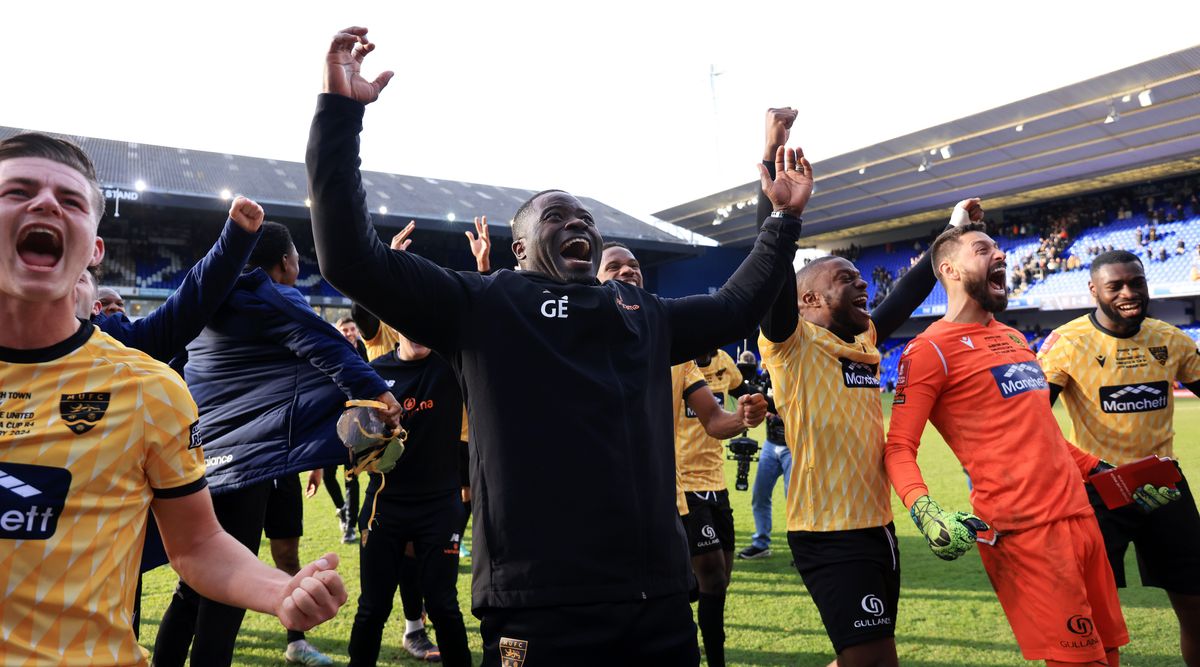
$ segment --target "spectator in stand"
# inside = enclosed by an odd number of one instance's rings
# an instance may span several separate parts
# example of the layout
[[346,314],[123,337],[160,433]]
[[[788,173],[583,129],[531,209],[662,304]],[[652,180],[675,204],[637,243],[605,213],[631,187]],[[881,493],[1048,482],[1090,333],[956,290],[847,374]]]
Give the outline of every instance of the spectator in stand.
[[119,314],[126,314],[125,305],[122,297],[117,291],[109,287],[100,287],[97,291],[97,299],[101,306],[100,314],[108,316]]
[[1180,239],[1177,244],[1175,251],[1175,255],[1181,255],[1186,254],[1186,244],[1184,240]]
[[1168,251],[1165,246],[1159,248],[1158,257],[1159,261],[1166,261],[1169,257]]

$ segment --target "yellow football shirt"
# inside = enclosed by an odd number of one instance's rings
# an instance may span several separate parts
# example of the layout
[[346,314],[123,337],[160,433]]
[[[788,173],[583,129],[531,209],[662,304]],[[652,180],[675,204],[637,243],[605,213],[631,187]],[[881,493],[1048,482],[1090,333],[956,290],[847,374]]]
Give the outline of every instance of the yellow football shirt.
[[1038,355],[1048,382],[1063,387],[1061,394],[1072,422],[1068,439],[1084,450],[1117,466],[1152,454],[1168,457],[1173,455],[1173,380],[1189,383],[1200,379],[1200,353],[1195,342],[1178,328],[1156,319],[1146,319],[1136,334],[1127,338],[1119,338],[1099,329],[1088,314],[1066,323],[1050,334],[1041,347]]
[[179,497],[204,488],[204,460],[198,437],[196,407],[182,379],[167,366],[123,345],[85,322],[77,334],[50,349],[29,351],[0,350],[0,588],[6,593],[0,605],[0,665],[143,665],[148,663],[132,632],[131,619],[148,509],[154,496]]
[[364,338],[363,341],[367,350],[368,359],[372,361],[391,352],[397,347],[399,340],[399,334],[395,329],[380,321],[377,333],[370,339]]
[[[679,424],[681,417],[686,412],[686,402],[691,393],[701,387],[705,386],[705,378],[693,360],[671,367],[672,378],[673,424]],[[679,450],[676,450],[677,509],[681,515],[685,515],[689,512],[683,490],[678,458]]]
[[[675,437],[677,466],[682,482],[684,492],[697,492],[726,489],[723,446],[721,441],[708,435],[696,414],[686,407],[676,422]],[[719,350],[707,366],[697,366],[721,407],[725,407],[725,393],[742,384],[742,376],[731,357],[724,350]]]
[[874,324],[848,344],[826,329],[801,320],[790,338],[776,344],[759,335],[759,351],[772,380],[775,404],[785,425],[786,440],[793,457],[787,511],[788,531],[836,531],[883,526],[892,520],[889,485],[883,461],[885,438],[880,396],[878,366],[880,361]]

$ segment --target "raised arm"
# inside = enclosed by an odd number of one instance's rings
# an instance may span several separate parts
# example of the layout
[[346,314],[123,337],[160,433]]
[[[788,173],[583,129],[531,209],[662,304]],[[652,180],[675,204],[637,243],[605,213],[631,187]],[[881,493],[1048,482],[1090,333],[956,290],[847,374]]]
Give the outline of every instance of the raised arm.
[[122,315],[103,317],[97,323],[100,328],[125,344],[167,363],[202,331],[225,300],[240,274],[256,244],[264,217],[263,209],[255,202],[239,195],[232,203],[227,221],[218,240],[203,258],[189,270],[179,288],[159,307],[140,320],[132,322]]
[[365,105],[374,102],[393,74],[386,71],[370,82],[359,74],[363,58],[375,48],[366,38],[366,28],[353,27],[336,34],[326,57],[324,94],[320,96],[310,132],[306,156],[314,239],[322,275],[330,284],[411,339],[444,351],[457,346],[460,316],[467,306],[471,289],[465,276],[449,271],[411,253],[395,252],[379,241],[366,206],[366,197],[359,170],[359,137]]
[[[891,336],[912,314],[929,295],[936,282],[930,252],[925,252],[917,263],[898,281],[893,289],[883,301],[872,311],[871,316],[877,330],[877,340],[882,341]],[[971,198],[959,202],[953,210],[947,229],[953,228],[970,221],[981,221],[984,214],[979,198]]]
[[[799,316],[797,298],[797,290],[794,277],[784,281],[769,311],[760,324],[764,337],[773,342],[781,342],[790,337],[798,323]],[[797,116],[798,112],[790,107],[768,109],[766,116],[766,131],[762,167],[771,179],[776,178],[775,157],[779,149],[786,144],[790,136],[790,130]],[[756,223],[760,229],[775,208],[760,183],[756,214]]]
[[800,149],[784,149],[781,145],[776,154],[777,177],[771,179],[766,168],[760,166],[761,186],[772,202],[775,213],[762,227],[750,254],[717,293],[665,300],[672,329],[671,363],[677,363],[696,357],[721,345],[751,335],[770,306],[783,283],[794,278],[792,264],[801,227],[800,216],[812,192],[813,183],[812,168]]

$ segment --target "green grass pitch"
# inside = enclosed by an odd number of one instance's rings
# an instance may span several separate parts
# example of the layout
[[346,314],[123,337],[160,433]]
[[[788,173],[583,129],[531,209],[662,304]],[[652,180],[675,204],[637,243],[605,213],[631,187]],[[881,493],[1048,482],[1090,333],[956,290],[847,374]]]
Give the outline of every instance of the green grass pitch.
[[[902,664],[925,667],[992,666],[1024,664],[975,551],[957,561],[945,564],[930,553],[898,500],[892,496],[901,553],[902,586],[896,642]],[[773,557],[735,563],[726,612],[727,662],[732,665],[791,666],[826,665],[834,656],[816,609],[790,563],[786,542],[782,483],[777,485],[774,501]],[[357,545],[341,545],[331,502],[323,489],[315,498],[305,500],[306,534],[301,543],[301,559],[307,563],[329,550],[338,552],[351,599],[336,617],[308,634],[309,641],[343,665],[358,594]],[[1134,585],[1120,593],[1132,640],[1122,653],[1125,667],[1161,667],[1180,664],[1176,620],[1163,591]],[[968,494],[961,468],[932,426],[927,427],[918,459],[934,496],[947,509],[968,509]],[[234,662],[235,666],[283,665],[284,631],[275,618],[250,612],[242,627]],[[159,568],[145,578],[142,641],[149,649],[177,578],[169,568]],[[1194,477],[1200,455],[1200,401],[1183,399],[1176,404],[1176,455]],[[397,597],[392,621],[385,631],[379,664],[417,665],[402,649],[403,624]],[[749,493],[732,491],[733,463],[727,469],[739,548],[746,546],[753,531]],[[469,563],[460,565],[459,589],[473,655],[480,660],[479,622],[469,614]],[[1138,581],[1131,548],[1126,565],[1131,585]],[[1055,411],[1064,426],[1066,416],[1060,405]],[[269,562],[269,551],[264,542],[260,557]],[[891,395],[884,396],[885,420]],[[761,441],[761,429],[751,434]]]

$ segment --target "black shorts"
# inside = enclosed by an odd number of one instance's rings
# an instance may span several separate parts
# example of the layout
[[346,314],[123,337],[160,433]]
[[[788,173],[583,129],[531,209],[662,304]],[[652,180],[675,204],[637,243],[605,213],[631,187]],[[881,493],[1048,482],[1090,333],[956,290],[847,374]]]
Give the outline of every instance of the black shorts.
[[900,564],[894,524],[890,523],[882,527],[828,532],[792,531],[787,534],[795,565],[816,605],[836,652],[840,653],[846,648],[876,640],[894,637],[900,586]]
[[1088,484],[1088,494],[1103,536],[1107,553],[1118,587],[1126,587],[1124,560],[1130,542],[1134,543],[1142,585],[1161,588],[1176,593],[1193,595],[1200,594],[1200,516],[1186,479],[1182,479],[1177,486],[1182,494],[1179,500],[1146,514],[1133,505],[1113,510],[1107,509],[1097,492]]
[[689,514],[683,517],[691,555],[695,556],[717,550],[734,551],[735,540],[733,514],[726,489],[721,491],[685,492]]
[[700,662],[696,628],[686,593],[639,601],[548,607],[499,609],[485,608],[478,611],[483,647],[483,667],[535,667],[568,665],[575,667],[618,665],[653,665],[657,667],[697,667]]
[[275,480],[267,502],[264,525],[264,533],[270,539],[279,539],[300,538],[303,533],[303,496],[299,475],[291,474]]

